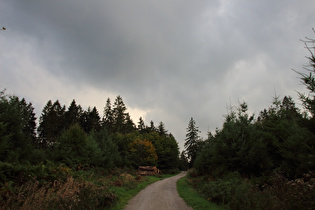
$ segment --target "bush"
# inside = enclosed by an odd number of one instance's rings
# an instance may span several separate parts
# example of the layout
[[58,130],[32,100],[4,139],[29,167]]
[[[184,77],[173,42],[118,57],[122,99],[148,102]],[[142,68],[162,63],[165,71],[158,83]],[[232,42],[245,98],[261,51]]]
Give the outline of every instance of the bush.
[[232,199],[235,195],[236,188],[240,185],[242,181],[240,177],[236,174],[232,174],[232,175],[227,176],[224,178],[211,181],[206,180],[200,183],[201,185],[201,192],[206,196],[207,200],[209,200],[218,204],[228,204]]
[[52,155],[55,161],[64,163],[70,167],[76,168],[80,165],[98,165],[102,156],[101,152],[97,144],[93,138],[88,138],[88,136],[85,132],[80,126],[79,124],[74,124],[68,129],[62,132],[60,137],[53,150]]
[[270,209],[270,201],[269,196],[265,196],[263,193],[256,189],[254,184],[247,179],[243,179],[238,173],[232,173],[220,179],[212,180],[205,177],[200,181],[196,185],[198,189],[205,198],[210,201],[214,203],[228,207],[231,209]]
[[277,173],[270,177],[263,177],[251,179],[251,180],[242,178],[238,173],[231,173],[225,176],[221,179],[212,179],[207,177],[199,178],[201,177],[195,178],[192,182],[206,199],[212,202],[222,205],[226,205],[231,209],[314,209],[315,205],[314,197],[315,197],[315,172],[309,172],[302,177],[294,180],[288,180],[282,173]]
[[98,186],[90,182],[74,180],[70,175],[65,182],[55,180],[54,182],[50,182],[40,185],[38,181],[32,180],[27,182],[19,188],[17,188],[15,193],[9,192],[2,194],[1,207],[4,209],[75,209],[86,209],[103,208],[111,205],[116,201],[116,196],[105,186]]
[[272,201],[272,209],[315,209],[315,199],[314,201],[315,193],[315,172],[310,172],[305,174],[300,178],[292,180],[288,180],[283,174],[279,173],[275,174],[270,180],[269,183],[263,191],[265,193],[271,197],[269,197]]

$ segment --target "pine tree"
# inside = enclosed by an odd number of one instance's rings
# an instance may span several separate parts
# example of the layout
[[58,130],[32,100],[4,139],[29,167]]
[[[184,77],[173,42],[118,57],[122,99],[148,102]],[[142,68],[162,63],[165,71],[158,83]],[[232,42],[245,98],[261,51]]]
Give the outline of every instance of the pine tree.
[[141,116],[139,119],[138,125],[138,129],[141,133],[145,128],[145,125],[143,120]]
[[[301,77],[302,84],[305,85],[309,92],[309,94],[307,95],[303,93],[299,93],[300,98],[303,103],[304,107],[308,110],[312,117],[314,117],[315,115],[315,75],[314,77],[315,71],[315,49],[314,45],[315,43],[315,39],[309,38],[306,37],[306,40],[302,40],[311,55],[307,58],[309,61],[309,65],[304,66],[304,68],[307,72],[308,73],[297,72]],[[315,34],[315,31],[313,27],[313,31]],[[310,44],[311,45],[313,46],[311,48]],[[314,52],[311,51],[314,50]]]
[[52,104],[51,100],[49,100],[43,110],[40,118],[39,123],[38,131],[41,145],[44,147],[50,146],[54,144],[64,128],[65,128],[64,118],[65,110],[65,106],[61,106],[58,100]]
[[158,160],[158,167],[163,170],[169,170],[178,168],[179,164],[179,151],[178,144],[172,134],[168,135],[165,135],[161,136],[161,140],[158,142],[157,143],[157,151],[159,159]]
[[89,117],[91,126],[91,132],[92,130],[99,131],[100,129],[100,117],[98,112],[95,106],[94,106],[91,112],[90,113]]
[[78,123],[83,111],[80,105],[78,106],[77,107],[76,102],[73,98],[73,100],[68,108],[68,109],[65,113],[65,127],[66,129],[70,127],[70,126],[76,124],[74,123]]
[[154,125],[154,123],[151,119],[150,124],[149,130],[152,131],[156,131],[156,129]]
[[165,126],[163,122],[162,121],[159,123],[158,130],[159,135],[164,136],[168,135],[167,134],[167,129],[166,131]]
[[80,124],[84,131],[89,134],[92,130],[96,131],[100,130],[101,126],[100,125],[100,118],[97,110],[96,107],[93,107],[92,111],[90,107],[88,107],[88,110],[83,113],[80,119]]
[[198,145],[198,140],[200,139],[199,135],[200,131],[199,131],[193,118],[191,116],[191,118],[188,124],[186,137],[184,146],[185,146],[187,157],[189,160],[190,166],[192,166],[197,155]]
[[126,113],[125,113],[127,109],[123,101],[122,97],[118,95],[115,100],[113,108],[113,121],[114,131],[117,132],[123,133],[124,124],[126,123]]
[[24,135],[25,133],[26,138],[31,139],[34,144],[36,141],[36,119],[33,106],[32,107],[32,103],[27,103],[24,97],[20,102],[19,101],[22,116],[23,130]]
[[123,131],[121,132],[125,133],[129,133],[133,132],[136,128],[135,129],[135,125],[132,120],[129,114],[130,113],[126,113],[126,117],[125,124],[123,126]]
[[17,161],[20,157],[21,154],[19,153],[23,151],[26,142],[25,140],[25,136],[23,132],[23,125],[22,114],[18,97],[14,96],[7,97],[7,95],[4,95],[4,91],[0,93],[0,135],[1,133],[0,140],[0,160],[3,161],[5,160],[10,161]]
[[127,133],[131,132],[135,130],[135,126],[129,114],[129,113],[126,112],[127,109],[125,105],[121,96],[117,96],[115,100],[112,113],[113,119],[113,132],[123,133]]
[[283,99],[282,104],[280,106],[280,113],[281,117],[286,119],[289,120],[293,120],[291,119],[296,118],[301,119],[302,117],[302,116],[299,111],[299,109],[295,106],[295,102],[293,100],[290,96],[285,96]]
[[113,128],[113,112],[110,99],[109,97],[106,102],[106,104],[104,108],[104,112],[102,122],[102,126],[106,128],[109,132],[112,132]]

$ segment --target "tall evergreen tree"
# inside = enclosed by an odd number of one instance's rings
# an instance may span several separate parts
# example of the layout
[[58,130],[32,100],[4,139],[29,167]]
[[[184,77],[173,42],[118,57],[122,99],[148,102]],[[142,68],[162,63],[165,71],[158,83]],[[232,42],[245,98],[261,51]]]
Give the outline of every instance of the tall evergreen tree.
[[157,144],[158,162],[158,167],[162,169],[162,170],[169,169],[174,169],[178,168],[179,164],[179,151],[178,144],[172,134],[168,135],[162,135],[160,141],[155,144]]
[[151,119],[150,124],[149,130],[152,131],[156,131],[156,129],[154,125],[154,123]]
[[159,135],[164,136],[168,135],[167,134],[167,129],[166,131],[165,126],[163,122],[162,121],[159,123],[158,130]]
[[113,112],[110,99],[109,97],[106,102],[106,104],[104,108],[104,110],[102,122],[102,126],[106,128],[109,132],[113,131]]
[[199,131],[195,121],[191,116],[190,122],[189,120],[188,126],[186,130],[187,132],[184,146],[185,146],[187,156],[189,160],[190,166],[192,166],[195,160],[197,155],[198,145],[198,140],[200,139],[199,135],[200,131]]
[[85,132],[89,134],[90,132],[94,130],[95,131],[99,131],[101,127],[100,124],[100,117],[98,112],[96,108],[97,107],[93,107],[92,111],[90,107],[88,107],[88,110],[83,113],[80,119],[80,122],[81,126]]
[[64,119],[65,110],[65,106],[61,106],[58,100],[52,104],[52,100],[49,100],[43,109],[42,113],[40,117],[38,130],[40,141],[42,147],[46,147],[54,144],[64,128],[65,128]]
[[282,104],[280,106],[280,116],[285,119],[290,120],[294,119],[293,118],[297,119],[301,119],[302,117],[299,110],[296,106],[294,101],[293,100],[290,96],[285,96],[282,101]]
[[90,116],[91,130],[99,131],[100,129],[100,117],[98,111],[95,106],[94,106],[91,112],[90,111]]
[[[306,38],[306,40],[303,40],[304,43],[311,55],[306,58],[309,60],[309,64],[303,67],[307,71],[307,73],[297,72],[301,77],[302,84],[305,85],[309,92],[309,94],[307,95],[303,93],[299,93],[300,98],[303,103],[304,107],[308,110],[312,117],[314,117],[315,115],[315,64],[315,49],[314,45],[315,43],[315,39],[311,38]],[[313,27],[313,31],[315,34],[315,31]],[[314,52],[311,51],[313,50]]]
[[115,132],[124,133],[126,132],[124,130],[127,118],[127,114],[126,111],[127,109],[123,101],[122,97],[118,95],[115,100],[113,108],[113,124],[114,128],[113,129]]
[[11,97],[9,100],[6,94],[5,96],[4,91],[0,93],[0,135],[1,133],[0,140],[0,160],[2,161],[7,160],[11,161],[15,161],[19,158],[20,154],[16,149],[20,149],[23,144],[24,138],[22,130],[23,128],[21,111],[20,110],[19,101],[17,97]]
[[36,126],[35,120],[36,120],[31,103],[27,104],[24,98],[21,100],[16,96],[8,96],[4,94],[4,91],[0,91],[0,160],[3,161],[15,162],[21,160],[23,161],[28,160],[29,156],[32,151],[32,147],[31,143],[35,141],[36,136],[34,131]]
[[23,128],[23,133],[25,134],[26,138],[30,139],[34,144],[36,141],[36,119],[33,106],[32,107],[32,103],[27,103],[24,97],[20,102],[19,101],[22,116]]
[[136,130],[135,124],[133,122],[129,114],[130,113],[126,113],[126,117],[125,124],[123,126],[123,133],[129,133],[134,131],[135,130]]
[[65,127],[68,128],[72,125],[78,123],[83,111],[81,106],[76,104],[76,102],[73,98],[73,100],[68,108],[68,109],[65,113]]
[[138,125],[138,129],[141,133],[145,128],[145,125],[143,120],[141,116],[139,119]]

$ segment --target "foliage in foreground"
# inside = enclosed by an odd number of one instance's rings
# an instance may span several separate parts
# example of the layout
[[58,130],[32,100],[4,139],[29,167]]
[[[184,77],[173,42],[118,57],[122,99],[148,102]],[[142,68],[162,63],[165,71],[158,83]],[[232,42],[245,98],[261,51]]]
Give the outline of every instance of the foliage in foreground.
[[211,210],[215,210],[224,209],[224,207],[223,206],[219,206],[215,204],[210,202],[204,198],[199,195],[198,193],[188,182],[189,179],[185,177],[184,177],[177,181],[177,190],[179,194],[185,201],[189,206],[196,210],[205,210],[203,209]]
[[[96,208],[113,204],[116,200],[117,196],[111,192],[108,183],[100,181],[99,177],[93,177],[93,172],[73,171],[65,165],[56,165],[49,163],[46,165],[42,164],[34,166],[16,165],[0,162],[1,169],[0,196],[0,207],[6,209],[16,209],[20,208],[25,209],[67,209],[72,208],[77,209]],[[90,173],[89,176],[83,175]]]
[[5,209],[79,209],[91,209],[100,208],[111,205],[118,197],[110,191],[107,186],[99,186],[91,182],[83,180],[76,180],[69,176],[66,181],[60,181],[56,180],[53,182],[49,182],[42,184],[35,180],[31,180],[19,187],[15,189],[15,193],[8,191],[2,195],[1,207]]
[[313,209],[315,206],[314,195],[315,197],[315,173],[307,173],[301,178],[293,180],[288,180],[283,174],[277,173],[269,177],[262,177],[254,179],[244,179],[237,173],[228,174],[219,179],[213,179],[208,176],[196,177],[192,172],[188,180],[191,185],[197,189],[204,199],[225,206],[230,209],[308,209]]
[[108,171],[101,168],[86,168],[83,170],[73,170],[64,165],[57,166],[52,164],[29,167],[18,165],[14,166],[6,163],[1,163],[1,170],[5,171],[1,175],[2,181],[0,187],[0,203],[1,209],[93,209],[108,209],[106,208],[122,209],[129,199],[133,197],[138,192],[149,184],[166,177],[166,175],[155,177],[144,177],[137,175],[136,171],[128,168],[122,169],[117,169]]

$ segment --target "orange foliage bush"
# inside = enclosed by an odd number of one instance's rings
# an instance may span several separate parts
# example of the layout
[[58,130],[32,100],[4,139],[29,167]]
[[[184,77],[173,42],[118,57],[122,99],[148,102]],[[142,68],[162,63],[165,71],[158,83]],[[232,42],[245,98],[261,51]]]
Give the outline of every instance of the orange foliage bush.
[[129,149],[132,158],[136,165],[156,165],[158,158],[155,147],[153,145],[150,141],[146,139],[142,140],[138,138],[129,144]]

